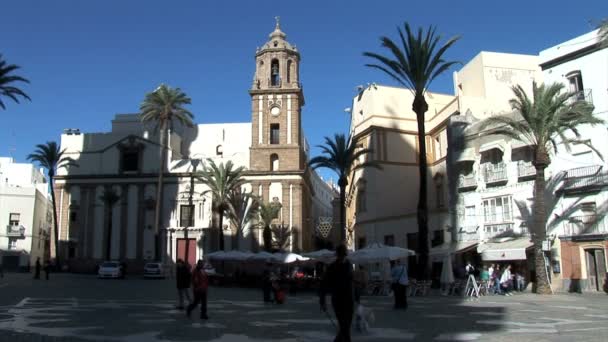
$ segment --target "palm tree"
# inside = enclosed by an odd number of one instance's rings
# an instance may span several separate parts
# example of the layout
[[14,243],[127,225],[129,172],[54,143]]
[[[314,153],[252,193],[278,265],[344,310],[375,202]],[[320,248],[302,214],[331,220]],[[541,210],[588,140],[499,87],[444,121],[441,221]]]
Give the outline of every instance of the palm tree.
[[[563,91],[564,84],[538,85],[533,82],[533,89],[532,98],[529,98],[523,88],[519,85],[512,87],[515,97],[510,100],[511,107],[522,116],[521,121],[506,115],[492,116],[483,121],[480,126],[481,130],[492,127],[487,134],[502,135],[530,144],[533,150],[533,164],[536,170],[533,207],[534,223],[530,231],[534,245],[537,293],[544,294],[551,293],[545,266],[544,254],[542,250],[542,243],[546,238],[546,228],[547,218],[544,192],[546,187],[545,170],[550,164],[550,154],[551,146],[556,153],[558,137],[568,150],[571,144],[585,144],[597,152],[586,140],[582,140],[577,127],[584,124],[600,124],[604,121],[593,116],[593,106],[588,102],[579,100],[573,95]],[[568,132],[575,137],[569,139]]]
[[11,73],[20,68],[19,66],[7,63],[0,53],[0,106],[3,110],[7,108],[2,100],[2,96],[7,97],[13,100],[14,102],[19,103],[18,95],[19,96],[26,99],[31,101],[30,97],[24,92],[13,84],[16,82],[30,83],[29,80],[19,76],[14,75]]
[[203,184],[209,187],[207,192],[211,193],[214,211],[219,215],[219,246],[220,250],[224,250],[224,245],[223,222],[224,215],[228,214],[230,209],[230,197],[231,193],[242,186],[244,182],[243,174],[245,170],[244,167],[235,167],[231,160],[225,164],[221,163],[217,166],[212,159],[207,159],[208,162],[197,176]]
[[103,194],[100,196],[100,200],[104,202],[107,215],[108,219],[106,249],[106,260],[111,260],[111,248],[112,230],[113,208],[116,202],[120,201],[120,197],[115,190],[109,187],[106,187]]
[[38,144],[35,151],[26,157],[29,161],[38,163],[41,167],[46,168],[48,176],[53,208],[54,230],[55,258],[56,266],[60,267],[60,262],[58,242],[58,224],[56,202],[53,179],[58,169],[69,166],[77,166],[74,160],[69,157],[64,156],[65,150],[60,150],[60,146],[54,141],[50,141],[45,144]]
[[416,35],[412,32],[408,23],[404,24],[405,33],[398,27],[400,41],[396,43],[389,38],[384,36],[380,38],[382,47],[387,48],[390,52],[390,57],[366,51],[363,55],[375,59],[379,64],[366,64],[366,66],[381,70],[402,85],[409,88],[415,94],[411,109],[415,112],[417,120],[419,155],[419,194],[417,210],[418,231],[420,240],[419,247],[419,270],[421,279],[429,279],[430,273],[429,250],[428,215],[427,190],[427,168],[425,130],[425,114],[429,108],[425,98],[425,94],[433,80],[459,62],[443,60],[443,55],[460,37],[451,38],[437,50],[441,36],[436,34],[435,28],[431,26],[425,33],[420,27]]
[[163,182],[164,174],[167,164],[167,144],[169,128],[173,126],[175,119],[185,125],[191,126],[194,116],[191,112],[184,108],[184,105],[191,104],[191,99],[179,88],[172,88],[162,84],[155,90],[145,95],[145,97],[140,107],[140,119],[144,122],[156,122],[156,126],[160,131],[160,162],[157,186],[157,192],[155,214],[155,228],[156,240],[155,249],[156,259],[159,259],[158,236],[160,230],[162,205],[163,199]]
[[281,203],[277,202],[273,202],[271,203],[261,203],[259,209],[259,222],[263,229],[263,234],[264,248],[267,252],[271,252],[272,248],[272,232],[271,228],[273,220],[277,218],[282,207]]
[[250,229],[254,221],[258,218],[259,202],[257,197],[250,192],[245,192],[239,187],[229,193],[228,199],[229,207],[228,215],[232,224],[236,230],[233,241],[234,241],[235,250],[240,248],[239,243],[241,239],[245,237],[245,231],[250,231],[250,235],[253,239]]
[[323,155],[312,158],[309,162],[309,166],[314,169],[321,168],[327,168],[335,172],[338,176],[338,185],[340,189],[340,237],[342,243],[346,243],[346,220],[345,215],[346,187],[348,183],[349,172],[368,167],[381,168],[379,164],[373,161],[358,162],[360,158],[368,155],[371,151],[370,149],[362,148],[346,138],[344,134],[335,134],[333,141],[329,137],[325,137],[325,145],[317,145],[321,148]]

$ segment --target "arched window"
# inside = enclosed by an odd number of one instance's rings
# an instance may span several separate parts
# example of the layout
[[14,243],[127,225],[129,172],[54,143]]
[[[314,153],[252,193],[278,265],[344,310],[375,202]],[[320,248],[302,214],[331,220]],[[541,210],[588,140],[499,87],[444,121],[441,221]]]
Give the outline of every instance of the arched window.
[[271,80],[271,86],[280,86],[279,66],[279,62],[277,59],[273,59],[271,63],[271,76],[270,74]]
[[277,154],[272,154],[270,157],[270,167],[271,171],[278,171],[279,169],[279,158]]
[[288,60],[287,65],[287,77],[286,77],[288,85],[290,82],[291,84],[291,75],[292,61],[290,60]]

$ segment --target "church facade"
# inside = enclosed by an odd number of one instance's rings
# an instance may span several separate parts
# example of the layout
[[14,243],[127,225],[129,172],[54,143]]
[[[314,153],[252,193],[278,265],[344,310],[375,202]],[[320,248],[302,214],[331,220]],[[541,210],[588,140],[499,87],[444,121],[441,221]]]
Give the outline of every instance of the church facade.
[[[58,210],[61,260],[67,260],[73,270],[88,270],[104,259],[120,260],[137,269],[147,261],[157,259],[167,262],[183,257],[187,245],[189,262],[198,259],[219,247],[218,217],[214,215],[212,199],[205,186],[191,177],[208,158],[220,163],[229,161],[246,168],[244,191],[257,195],[264,203],[275,202],[281,203],[281,210],[275,222],[285,236],[280,248],[294,252],[313,250],[318,236],[316,226],[333,214],[332,203],[336,190],[308,167],[309,149],[302,128],[302,110],[304,99],[299,72],[300,52],[286,40],[278,22],[266,43],[256,51],[254,79],[249,93],[251,97],[251,123],[201,124],[191,127],[173,126],[167,145],[168,162],[160,167],[160,138],[153,126],[141,123],[138,114],[119,114],[113,119],[111,132],[95,133],[81,133],[77,130],[65,130],[61,137],[61,145],[79,166],[59,170],[55,181]],[[263,246],[262,231],[256,223],[241,225],[225,217],[223,227],[225,249],[255,250]],[[154,223],[158,171],[164,172],[163,198],[160,230],[155,232]],[[113,205],[103,201],[103,192],[112,189],[120,199]]]

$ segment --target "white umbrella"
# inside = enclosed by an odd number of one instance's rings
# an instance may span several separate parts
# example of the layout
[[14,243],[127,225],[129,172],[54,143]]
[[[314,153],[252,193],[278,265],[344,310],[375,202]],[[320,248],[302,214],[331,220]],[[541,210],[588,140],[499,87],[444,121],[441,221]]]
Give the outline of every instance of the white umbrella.
[[251,258],[251,260],[260,261],[266,261],[273,260],[274,256],[274,255],[265,251],[260,251],[262,252],[255,253]]
[[285,264],[294,262],[299,261],[306,261],[311,259],[294,253],[278,253],[273,255],[273,260],[280,263],[285,263]]
[[220,260],[224,260],[226,253],[227,252],[221,251],[215,251],[217,252],[213,252],[206,255],[208,258],[213,259]]
[[440,278],[440,283],[445,284],[449,284],[454,283],[454,278],[453,271],[451,254],[447,253],[445,257],[443,262],[441,275]]
[[242,261],[246,260],[250,258],[254,255],[250,252],[244,252],[237,250],[232,250],[224,254],[223,259],[225,260]]
[[303,256],[308,257],[312,259],[322,260],[326,260],[335,258],[335,253],[336,252],[325,249],[320,249],[322,250],[319,250],[307,253],[304,253]]
[[415,252],[411,250],[394,246],[389,246],[378,243],[374,243],[364,248],[358,250],[350,254],[349,258],[356,263],[367,263],[391,260],[403,259],[415,255]]

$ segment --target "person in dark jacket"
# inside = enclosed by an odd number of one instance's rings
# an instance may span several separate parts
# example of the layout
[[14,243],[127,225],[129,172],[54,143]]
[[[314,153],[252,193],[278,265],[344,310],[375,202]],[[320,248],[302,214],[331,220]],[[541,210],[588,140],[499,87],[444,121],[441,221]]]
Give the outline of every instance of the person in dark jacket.
[[192,285],[194,300],[187,308],[187,315],[189,318],[193,309],[200,303],[201,307],[201,311],[200,316],[201,319],[208,319],[207,312],[207,303],[208,281],[208,277],[204,269],[204,264],[203,260],[198,260],[196,267],[193,272],[192,277]]
[[272,290],[271,273],[271,264],[267,263],[265,268],[264,269],[262,279],[263,300],[266,303],[272,302],[271,294]]
[[46,261],[44,268],[45,275],[45,279],[48,280],[49,280],[49,276],[51,269],[51,265],[49,261]]
[[40,279],[41,265],[40,258],[38,257],[35,264],[35,272],[34,279]]
[[182,310],[184,309],[184,297],[188,300],[189,304],[192,300],[189,292],[191,275],[190,266],[180,259],[178,259],[176,265],[176,282],[178,294],[178,302],[177,309]]
[[339,331],[334,341],[351,342],[350,332],[354,309],[353,271],[351,262],[346,258],[347,254],[346,246],[341,245],[336,248],[336,261],[329,266],[322,281],[320,292],[320,306],[322,311],[326,312],[327,310],[325,299],[327,293],[331,294],[332,306],[336,315],[339,327]]

